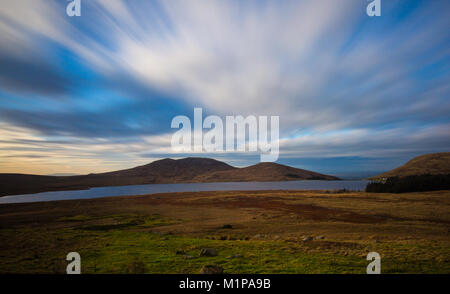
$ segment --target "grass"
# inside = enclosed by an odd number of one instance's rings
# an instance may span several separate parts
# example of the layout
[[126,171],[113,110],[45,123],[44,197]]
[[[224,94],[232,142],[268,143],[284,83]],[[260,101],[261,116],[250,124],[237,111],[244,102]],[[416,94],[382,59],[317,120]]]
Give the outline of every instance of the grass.
[[[176,194],[165,197],[159,195],[25,204],[0,206],[0,273],[65,273],[67,264],[66,255],[74,251],[80,253],[82,273],[198,273],[204,265],[213,264],[221,266],[226,273],[347,273],[364,274],[369,263],[365,258],[372,250],[381,254],[382,273],[450,273],[450,250],[448,234],[448,192],[397,194],[370,194],[358,192],[338,193],[272,192],[231,192]],[[200,257],[201,248],[215,248],[219,255],[214,257]],[[313,236],[313,241],[303,241],[305,236]],[[186,254],[176,254],[179,250]]]
[[399,167],[372,178],[372,179],[376,179],[394,177],[400,177],[429,174],[430,175],[445,175],[450,174],[450,152],[444,152],[440,153],[435,153],[418,156],[412,159],[403,165]]
[[[72,251],[79,252],[82,257],[82,273],[198,273],[202,265],[213,264],[221,266],[226,273],[348,273],[363,274],[368,263],[363,256],[326,252],[311,252],[303,242],[298,243],[272,240],[220,240],[203,237],[191,237],[159,234],[142,228],[154,228],[163,223],[172,222],[156,215],[146,216],[115,215],[104,218],[109,219],[121,219],[123,224],[134,224],[132,225],[93,229],[88,229],[81,223],[75,227],[56,230],[39,229],[35,230],[24,228],[18,230],[4,229],[0,230],[1,240],[16,240],[17,244],[10,244],[8,251],[2,249],[0,273],[65,273],[65,255]],[[450,273],[449,262],[429,259],[425,256],[410,254],[422,250],[425,255],[427,251],[439,251],[448,256],[448,249],[427,244],[384,244],[377,247],[380,252],[393,251],[397,252],[396,257],[382,258],[382,273]],[[215,257],[199,257],[201,248],[214,248],[220,253]],[[190,256],[175,254],[180,249]],[[90,218],[74,217],[78,220],[90,221]],[[231,258],[229,257],[238,253],[243,257]],[[143,223],[135,223],[135,219],[143,220]]]

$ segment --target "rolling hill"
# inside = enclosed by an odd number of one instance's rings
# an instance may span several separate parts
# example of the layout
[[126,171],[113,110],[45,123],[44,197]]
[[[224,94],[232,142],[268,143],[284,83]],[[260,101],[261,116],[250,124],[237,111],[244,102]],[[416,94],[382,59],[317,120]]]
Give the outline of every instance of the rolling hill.
[[155,161],[146,165],[128,169],[110,172],[77,176],[49,176],[14,174],[0,174],[0,196],[35,193],[47,191],[53,191],[87,189],[93,187],[150,184],[178,183],[222,182],[235,181],[278,181],[301,180],[338,180],[338,178],[274,163],[262,163],[242,168],[237,168],[217,160],[206,158],[185,158],[176,160],[172,159],[164,159]]
[[299,169],[280,164],[265,162],[267,163],[261,163],[247,167],[228,170],[218,171],[206,174],[202,174],[194,178],[195,181],[200,182],[226,182],[253,181],[278,181],[301,180],[337,180],[338,178],[313,172],[307,170]]
[[446,175],[450,174],[450,152],[439,153],[427,154],[416,157],[412,159],[405,164],[397,168],[374,177],[372,179],[388,178],[393,177],[404,177],[408,176],[429,175]]

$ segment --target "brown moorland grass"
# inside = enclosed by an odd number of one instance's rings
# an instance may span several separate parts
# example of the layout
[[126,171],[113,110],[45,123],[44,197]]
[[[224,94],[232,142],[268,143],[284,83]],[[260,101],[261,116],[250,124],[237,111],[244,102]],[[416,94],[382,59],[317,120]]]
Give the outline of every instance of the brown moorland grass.
[[[360,192],[292,191],[230,191],[220,192],[172,193],[95,199],[0,205],[0,273],[7,273],[64,273],[66,264],[65,256],[68,252],[76,251],[81,253],[83,273],[132,273],[138,271],[149,273],[196,273],[204,264],[215,263],[223,267],[227,273],[365,273],[367,252],[375,251],[382,255],[382,273],[450,273],[450,191],[392,194],[375,194]],[[216,248],[220,254],[216,257],[199,257],[199,251],[206,247]],[[186,255],[175,253],[182,250]],[[235,255],[244,257],[230,258]],[[143,265],[136,268],[133,264]]]
[[373,179],[394,177],[403,177],[408,176],[429,174],[430,175],[445,175],[450,174],[450,152],[442,152],[440,153],[426,154],[414,158],[409,161],[403,165],[399,167],[377,176],[373,177]]

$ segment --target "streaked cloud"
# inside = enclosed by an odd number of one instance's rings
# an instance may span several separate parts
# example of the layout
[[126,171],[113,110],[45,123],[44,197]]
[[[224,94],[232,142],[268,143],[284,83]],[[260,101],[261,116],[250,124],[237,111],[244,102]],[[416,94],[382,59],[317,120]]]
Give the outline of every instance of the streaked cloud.
[[[192,115],[194,105],[203,107],[208,114],[227,115],[280,115],[281,126],[280,161],[300,165],[298,158],[344,158],[378,158],[388,170],[398,163],[384,158],[406,159],[417,154],[449,150],[449,77],[450,20],[445,13],[450,6],[446,1],[384,1],[382,17],[370,18],[364,13],[367,2],[362,0],[248,1],[130,1],[112,0],[82,1],[82,17],[68,18],[65,13],[66,1],[16,0],[0,6],[0,163],[0,171],[39,172],[39,166],[53,166],[40,173],[101,171],[138,164],[165,155],[170,155],[170,121],[174,115]],[[232,153],[221,156],[230,161],[256,160],[251,155]],[[348,170],[361,169],[350,160]],[[323,161],[315,170],[324,170]]]

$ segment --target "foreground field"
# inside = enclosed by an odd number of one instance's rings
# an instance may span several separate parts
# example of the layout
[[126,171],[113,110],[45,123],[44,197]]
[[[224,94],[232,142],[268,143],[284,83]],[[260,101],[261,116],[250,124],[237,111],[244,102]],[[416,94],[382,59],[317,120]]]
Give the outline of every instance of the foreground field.
[[[214,192],[178,193],[82,200],[0,205],[0,273],[65,273],[67,253],[74,251],[81,253],[82,273],[198,273],[202,266],[212,264],[222,267],[226,273],[365,273],[368,262],[364,257],[373,250],[381,254],[382,273],[450,273],[450,191],[400,194],[374,194],[358,192],[338,193],[327,192],[267,191],[247,192]],[[218,256],[208,257],[198,255],[203,248],[217,249]]]

